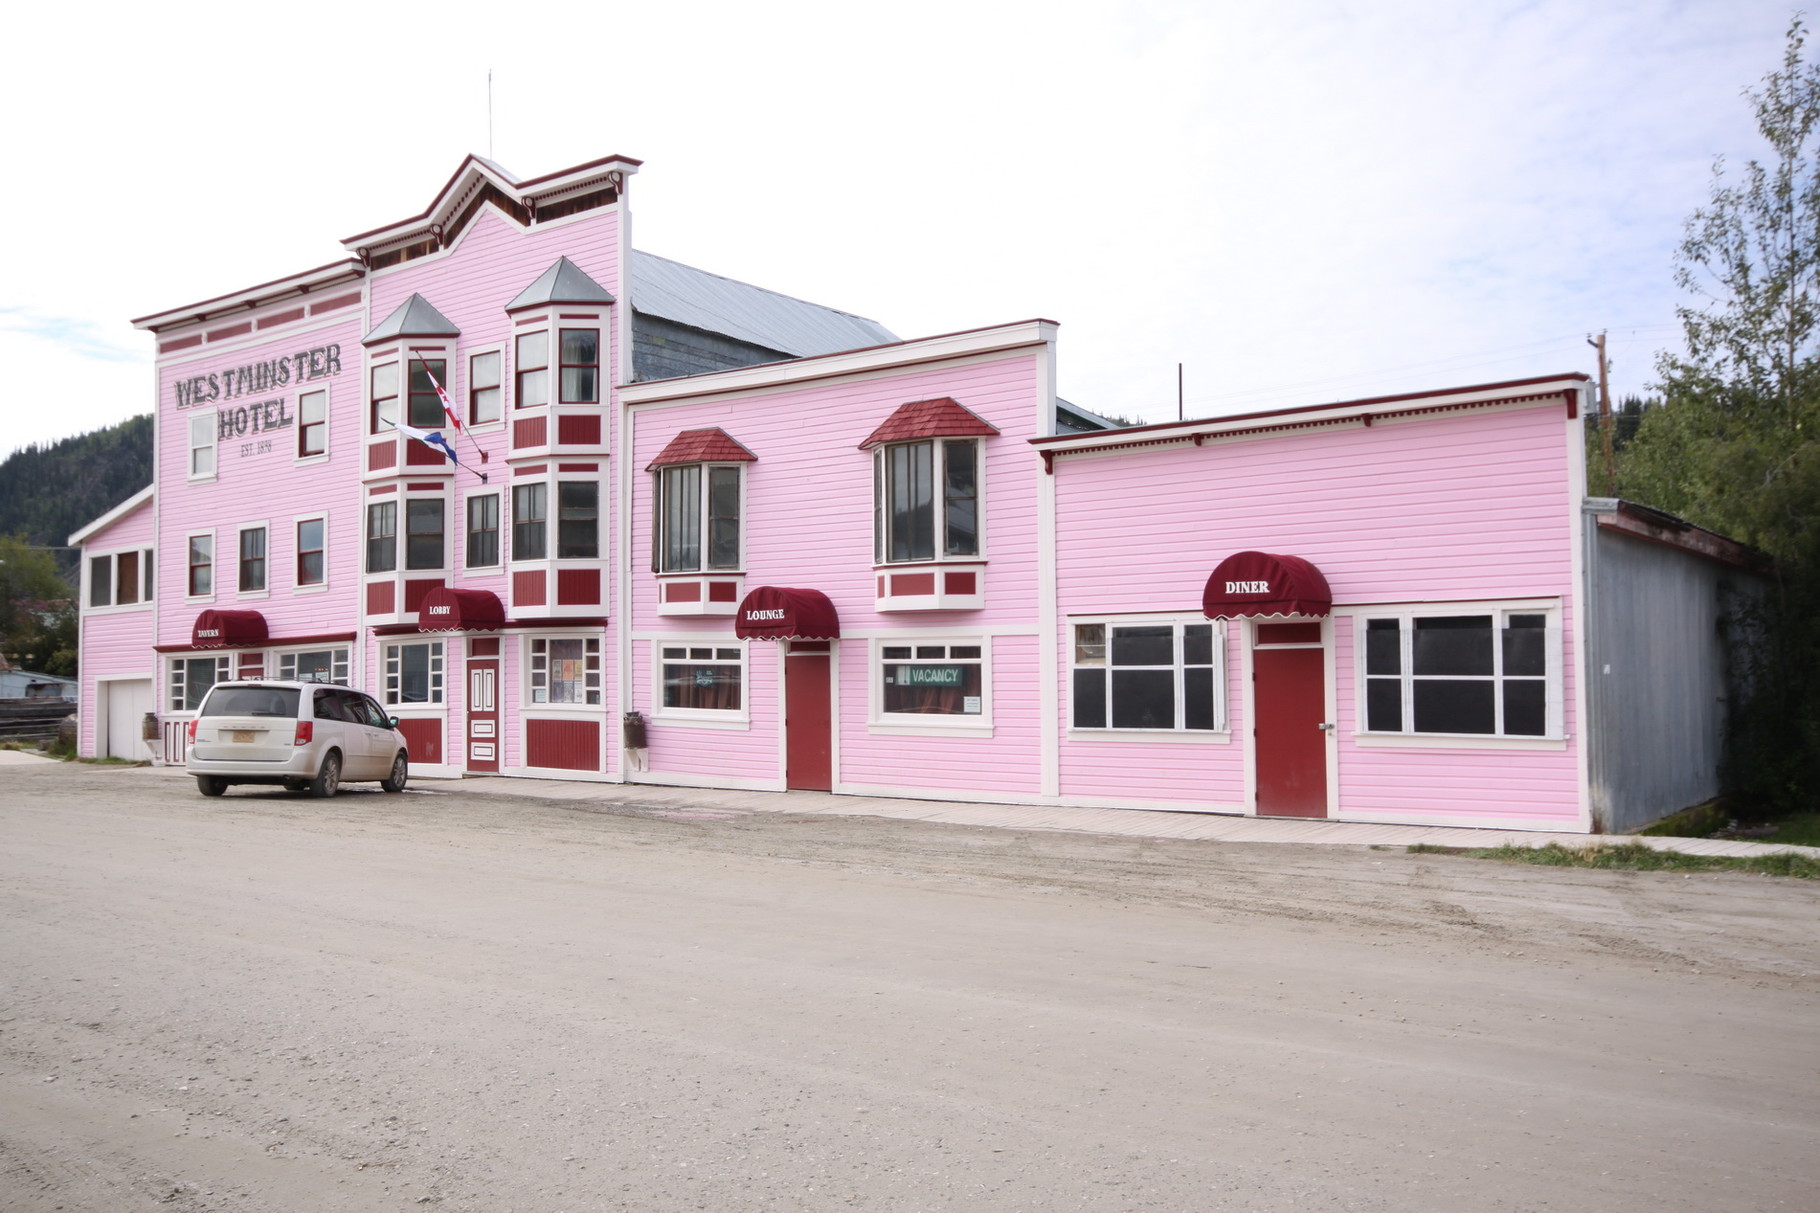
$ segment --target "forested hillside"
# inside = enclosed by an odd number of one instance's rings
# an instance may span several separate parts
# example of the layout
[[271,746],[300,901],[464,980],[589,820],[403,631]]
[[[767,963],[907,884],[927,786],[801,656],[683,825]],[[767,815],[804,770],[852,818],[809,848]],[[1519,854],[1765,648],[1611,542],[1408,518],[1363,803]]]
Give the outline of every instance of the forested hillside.
[[[152,427],[149,413],[101,430],[47,444],[24,447],[0,463],[0,535],[24,535],[31,544],[57,548],[74,531],[148,485],[152,477]],[[58,568],[67,576],[77,567],[75,552],[56,552]]]

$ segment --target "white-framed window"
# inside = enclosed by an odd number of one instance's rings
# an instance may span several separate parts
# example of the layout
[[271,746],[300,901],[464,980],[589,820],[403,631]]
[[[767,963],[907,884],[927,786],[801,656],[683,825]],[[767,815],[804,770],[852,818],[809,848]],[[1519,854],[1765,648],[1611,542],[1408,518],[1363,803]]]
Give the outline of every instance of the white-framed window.
[[284,652],[277,655],[277,677],[282,680],[322,681],[344,684],[348,682],[350,671],[350,649],[346,647],[327,648]]
[[168,710],[175,712],[192,712],[198,710],[203,697],[213,684],[231,677],[231,658],[224,655],[211,657],[177,657],[170,659],[168,667],[167,688]]
[[703,643],[702,637],[659,642],[655,647],[658,657],[656,674],[659,688],[657,713],[662,716],[717,718],[743,718],[745,714],[746,652],[745,644]]
[[397,566],[397,543],[398,505],[395,499],[369,501],[366,510],[365,546],[364,568],[368,574],[396,571]]
[[1368,734],[1516,738],[1561,738],[1564,734],[1561,637],[1555,603],[1441,604],[1363,612],[1356,618],[1362,731]]
[[466,533],[464,567],[469,569],[497,566],[500,562],[500,496],[498,492],[469,494],[465,499]]
[[560,378],[559,399],[561,403],[596,403],[599,399],[600,352],[599,330],[594,328],[561,328],[559,332]]
[[483,426],[500,422],[502,418],[503,376],[503,352],[497,349],[470,354],[468,361],[467,398],[467,425],[472,426]]
[[296,460],[324,458],[328,452],[329,429],[328,420],[328,389],[322,388],[299,393],[297,400],[298,415]]
[[216,475],[217,461],[218,427],[217,409],[190,413],[188,424],[188,449],[189,453],[188,478],[193,481],[211,479]]
[[512,491],[512,542],[510,556],[513,561],[537,561],[547,558],[547,508],[548,488],[545,483],[516,484]]
[[875,720],[881,723],[914,724],[984,724],[990,716],[990,663],[987,642],[977,638],[881,638],[874,643]]
[[599,483],[594,480],[559,480],[556,485],[557,507],[556,558],[561,559],[598,559],[600,550],[599,535]]
[[515,381],[514,404],[516,408],[529,408],[549,404],[549,334],[546,329],[516,335],[514,346],[514,365]]
[[213,572],[214,568],[214,535],[212,531],[189,533],[186,544],[187,573],[186,584],[186,595],[192,599],[212,597],[214,592]]
[[389,706],[441,705],[444,701],[444,644],[441,640],[388,643],[383,649],[385,703]]
[[446,391],[448,386],[447,359],[430,357],[419,354],[407,359],[408,373],[406,412],[407,424],[415,427],[434,430],[444,428],[448,422],[437,387]]
[[300,589],[321,588],[327,585],[327,515],[316,515],[295,519],[295,586]]
[[267,568],[268,528],[262,523],[238,528],[237,575],[237,589],[240,594],[263,594],[267,589]]
[[433,570],[446,568],[445,501],[440,497],[408,496],[404,504],[404,567],[408,570]]
[[1071,621],[1070,725],[1073,729],[1162,731],[1186,733],[1217,733],[1226,729],[1225,633],[1223,625],[1198,617],[1128,617],[1116,619]]
[[88,608],[138,606],[149,605],[153,599],[153,549],[143,548],[88,557],[88,587],[86,601]]
[[742,464],[684,464],[661,467],[656,473],[655,548],[659,572],[684,572],[738,570],[742,562]]
[[529,703],[540,705],[598,706],[601,702],[601,641],[594,637],[540,637],[530,637],[528,669]]
[[979,556],[980,552],[980,441],[975,438],[937,438],[879,446],[874,453],[874,479],[875,563],[881,564]]
[[399,364],[394,360],[371,366],[369,370],[369,433],[380,434],[392,431],[399,419]]

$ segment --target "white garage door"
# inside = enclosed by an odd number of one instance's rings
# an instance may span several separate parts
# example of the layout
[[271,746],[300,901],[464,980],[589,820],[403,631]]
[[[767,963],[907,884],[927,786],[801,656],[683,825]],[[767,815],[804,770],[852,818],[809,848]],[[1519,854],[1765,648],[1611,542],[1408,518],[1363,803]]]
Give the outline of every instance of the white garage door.
[[105,704],[105,737],[97,739],[97,750],[108,756],[133,760],[144,760],[149,754],[142,740],[142,721],[145,713],[152,710],[152,681],[148,679],[118,680],[103,683]]

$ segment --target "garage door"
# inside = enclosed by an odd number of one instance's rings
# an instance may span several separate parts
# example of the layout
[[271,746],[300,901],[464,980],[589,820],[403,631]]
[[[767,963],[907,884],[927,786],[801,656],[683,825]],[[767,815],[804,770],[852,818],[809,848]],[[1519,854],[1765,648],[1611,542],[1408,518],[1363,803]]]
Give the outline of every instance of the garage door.
[[118,680],[101,683],[105,705],[105,737],[97,739],[97,750],[107,756],[135,760],[147,759],[148,751],[142,741],[142,720],[145,713],[152,710],[152,681],[148,679]]

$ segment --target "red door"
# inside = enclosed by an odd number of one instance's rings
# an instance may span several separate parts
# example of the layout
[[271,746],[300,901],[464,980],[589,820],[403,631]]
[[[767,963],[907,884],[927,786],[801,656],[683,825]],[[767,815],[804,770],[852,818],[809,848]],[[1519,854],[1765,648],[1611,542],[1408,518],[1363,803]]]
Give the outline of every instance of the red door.
[[498,706],[498,683],[499,663],[497,659],[478,660],[470,659],[467,664],[468,684],[467,707],[467,770],[476,773],[497,773],[499,769]]
[[1256,811],[1259,815],[1325,818],[1328,804],[1327,732],[1321,727],[1325,719],[1324,653],[1321,647],[1274,648],[1261,644],[1253,650],[1256,784]]
[[786,759],[786,787],[793,789],[829,791],[832,786],[831,656],[828,642],[786,642],[784,689],[784,716]]

